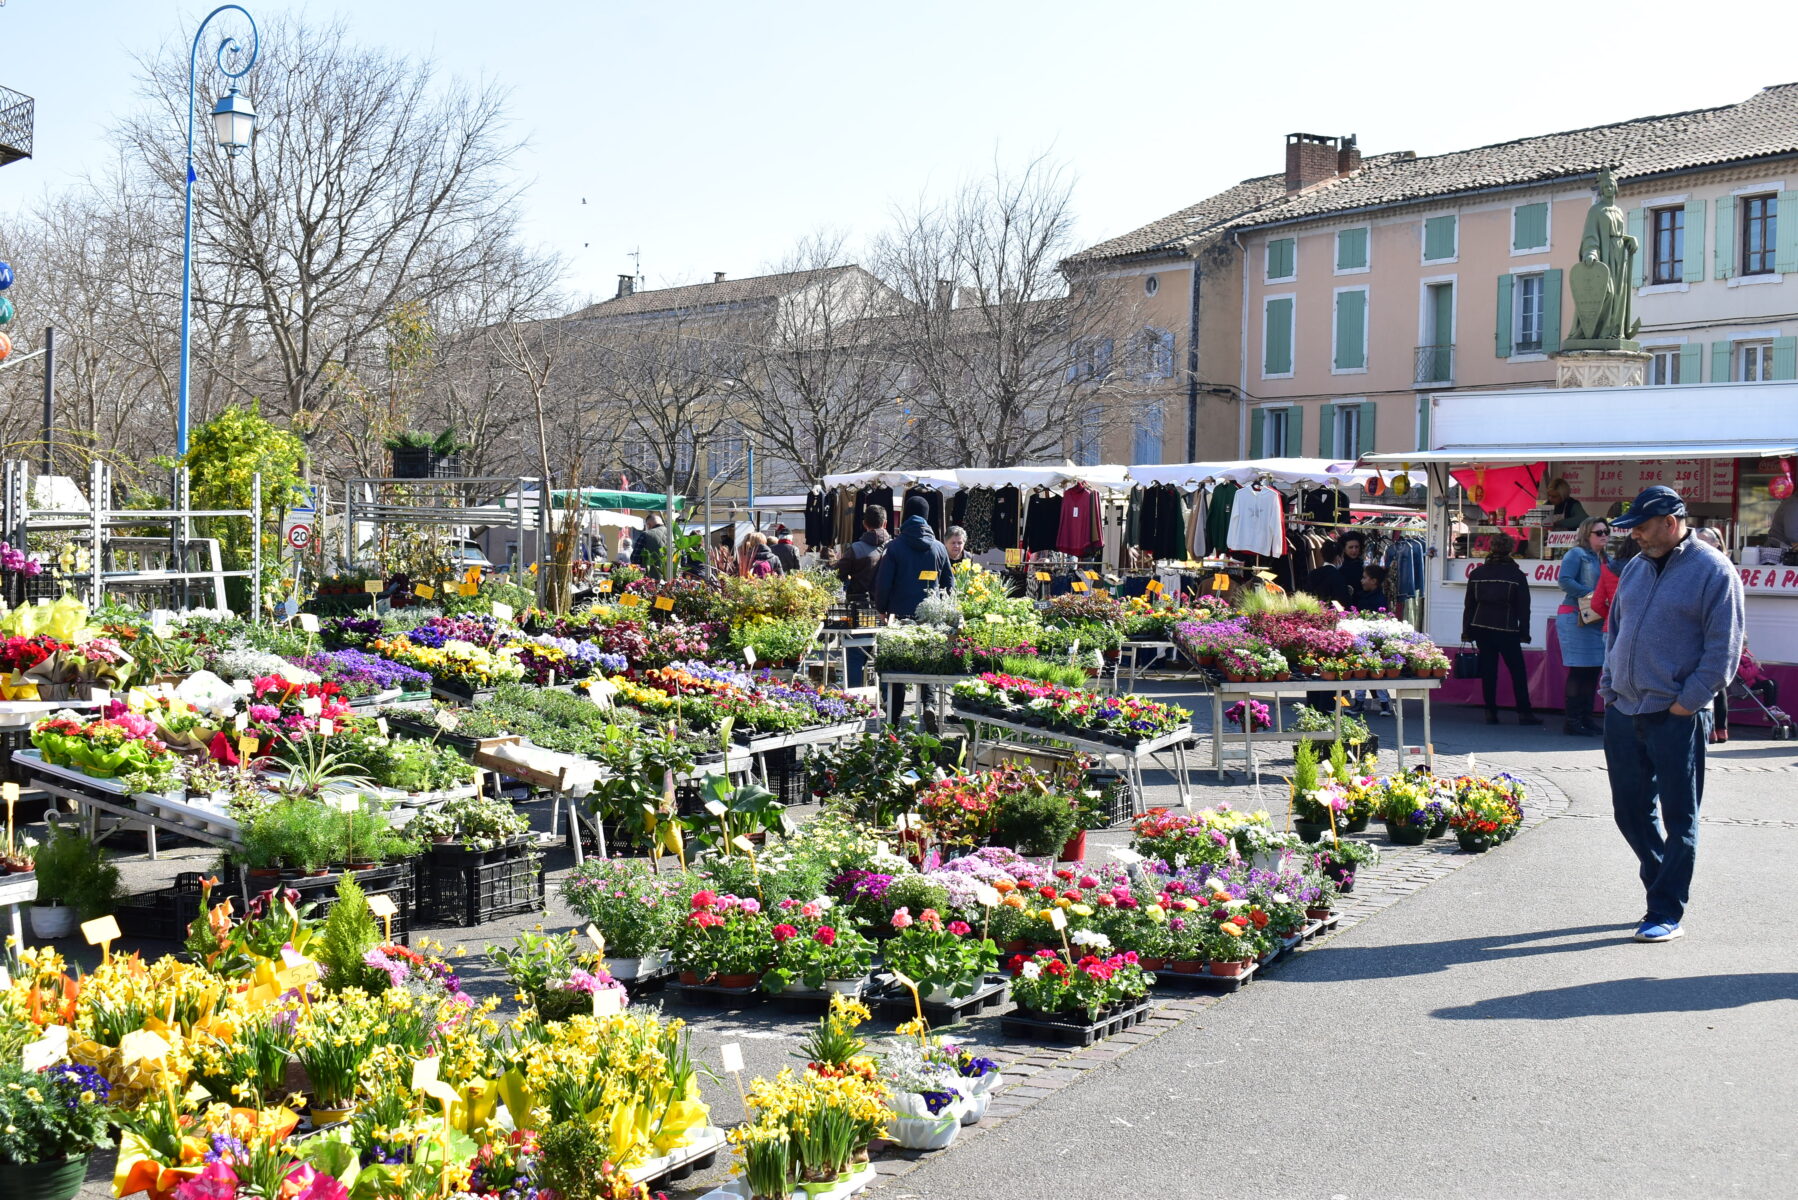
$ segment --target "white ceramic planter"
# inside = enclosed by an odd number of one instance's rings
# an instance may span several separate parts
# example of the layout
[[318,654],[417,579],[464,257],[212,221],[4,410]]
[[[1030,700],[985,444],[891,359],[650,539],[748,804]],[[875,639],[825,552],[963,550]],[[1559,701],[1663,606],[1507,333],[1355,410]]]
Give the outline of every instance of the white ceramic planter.
[[923,1097],[915,1093],[897,1092],[891,1097],[890,1106],[895,1114],[889,1125],[889,1137],[905,1149],[931,1150],[944,1149],[954,1142],[970,1105],[968,1097],[961,1095],[933,1115]]
[[76,910],[66,905],[33,905],[30,910],[31,925],[34,936],[43,939],[55,939],[70,936],[76,927]]
[[850,980],[825,980],[825,991],[855,997],[860,996],[867,982],[866,976]]
[[671,954],[670,950],[661,950],[638,958],[608,957],[604,959],[605,968],[615,979],[626,980],[654,974],[666,968],[670,962]]
[[963,1115],[961,1121],[962,1125],[973,1125],[983,1119],[992,1096],[1003,1087],[1003,1074],[999,1071],[992,1071],[982,1076],[965,1080],[968,1090],[968,1112]]

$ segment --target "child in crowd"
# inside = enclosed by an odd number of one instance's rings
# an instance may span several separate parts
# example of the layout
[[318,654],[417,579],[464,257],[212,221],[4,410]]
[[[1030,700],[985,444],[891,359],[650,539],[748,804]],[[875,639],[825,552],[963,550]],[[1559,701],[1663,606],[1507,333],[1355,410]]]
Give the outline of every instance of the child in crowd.
[[[1368,564],[1363,567],[1358,586],[1350,601],[1350,607],[1358,612],[1377,615],[1386,611],[1390,606],[1384,590],[1388,570],[1381,565]],[[1390,693],[1382,688],[1371,691],[1372,698],[1378,703],[1381,715],[1391,715]],[[1368,710],[1369,690],[1362,689],[1354,691],[1351,711],[1360,713]]]

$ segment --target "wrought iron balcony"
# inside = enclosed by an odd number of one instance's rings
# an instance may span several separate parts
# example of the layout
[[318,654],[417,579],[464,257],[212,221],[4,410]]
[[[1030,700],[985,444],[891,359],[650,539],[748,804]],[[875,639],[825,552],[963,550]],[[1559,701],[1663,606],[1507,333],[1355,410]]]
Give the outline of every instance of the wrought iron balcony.
[[1452,384],[1454,379],[1454,344],[1437,344],[1418,347],[1416,355],[1415,384],[1420,385],[1441,385]]
[[0,166],[32,156],[35,102],[32,98],[0,86]]

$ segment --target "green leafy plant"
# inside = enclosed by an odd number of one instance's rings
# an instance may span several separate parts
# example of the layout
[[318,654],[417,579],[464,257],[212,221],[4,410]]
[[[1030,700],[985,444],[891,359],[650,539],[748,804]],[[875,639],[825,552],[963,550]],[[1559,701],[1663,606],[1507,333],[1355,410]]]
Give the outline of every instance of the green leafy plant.
[[720,850],[726,854],[735,853],[735,838],[786,831],[792,827],[779,796],[756,784],[735,785],[723,774],[707,774],[700,784],[703,810],[685,819],[686,828],[702,846]]
[[318,802],[291,795],[256,809],[243,825],[242,837],[244,850],[237,856],[248,868],[266,870],[285,866],[307,872],[319,870],[331,860],[332,848],[326,837],[326,811]]
[[325,921],[316,958],[324,969],[323,984],[332,991],[360,988],[367,991],[384,991],[385,973],[363,962],[364,955],[380,943],[379,931],[362,889],[348,874],[340,880],[336,891],[337,901]]
[[1034,780],[1032,785],[1003,795],[994,814],[992,825],[992,840],[997,844],[1008,846],[1024,855],[1055,855],[1076,831],[1076,815],[1069,797],[1048,787],[1041,780]]
[[106,858],[100,848],[76,832],[57,827],[46,842],[37,849],[35,859],[38,893],[37,903],[41,905],[60,904],[74,908],[82,920],[90,920],[113,912],[119,896],[120,877],[118,868]]

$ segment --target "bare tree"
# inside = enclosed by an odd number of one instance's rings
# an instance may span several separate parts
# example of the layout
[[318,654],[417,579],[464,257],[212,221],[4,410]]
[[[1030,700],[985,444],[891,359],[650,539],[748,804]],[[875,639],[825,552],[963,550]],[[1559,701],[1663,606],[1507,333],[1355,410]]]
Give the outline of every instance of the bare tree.
[[[196,312],[205,307],[242,321],[258,335],[262,382],[275,399],[271,406],[311,440],[331,406],[355,394],[341,386],[343,370],[362,376],[379,363],[389,323],[410,305],[426,304],[510,264],[515,191],[506,180],[507,163],[517,146],[505,129],[502,95],[496,88],[437,83],[431,65],[355,46],[340,23],[320,26],[292,17],[264,29],[260,64],[246,80],[261,116],[251,150],[239,159],[203,153],[195,161]],[[124,147],[178,210],[184,170],[181,139],[170,134],[186,126],[187,48],[184,44],[143,63],[149,107],[125,121],[118,134]],[[216,77],[204,91],[221,90]]]
[[903,305],[899,297],[877,278],[848,260],[841,237],[821,234],[806,238],[778,272],[804,272],[812,281],[775,301],[762,328],[745,344],[736,385],[748,432],[765,452],[793,469],[803,486],[821,483],[825,475],[855,464],[865,468],[886,463],[893,454],[896,387],[902,367],[879,341],[885,320]]
[[1118,420],[1117,406],[1100,404],[1115,368],[1088,339],[1088,332],[1130,324],[1113,289],[1070,287],[1058,265],[1074,248],[1071,188],[1063,169],[1039,157],[1014,175],[999,167],[940,204],[922,203],[904,214],[876,246],[876,271],[907,303],[887,320],[886,351],[906,363],[900,394],[917,421],[918,445],[937,466],[1002,466],[1063,456],[1071,440],[1095,419]]

